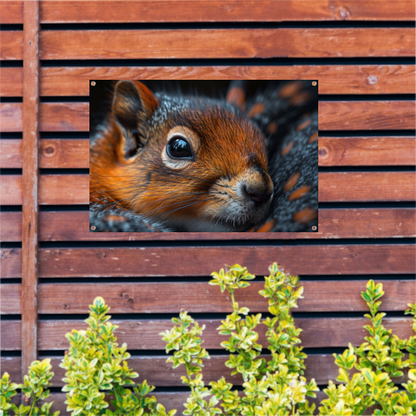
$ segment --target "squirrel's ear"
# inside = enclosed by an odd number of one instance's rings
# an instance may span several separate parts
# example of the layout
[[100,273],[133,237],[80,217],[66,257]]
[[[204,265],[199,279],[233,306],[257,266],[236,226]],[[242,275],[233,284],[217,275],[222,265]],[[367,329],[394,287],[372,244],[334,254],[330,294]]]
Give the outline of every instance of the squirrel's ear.
[[145,144],[145,133],[143,128],[145,123],[150,117],[158,105],[158,101],[144,84],[136,81],[119,81],[115,87],[112,110],[115,120],[124,130],[123,135],[125,139],[124,150],[125,155],[129,157],[136,153],[137,148]]

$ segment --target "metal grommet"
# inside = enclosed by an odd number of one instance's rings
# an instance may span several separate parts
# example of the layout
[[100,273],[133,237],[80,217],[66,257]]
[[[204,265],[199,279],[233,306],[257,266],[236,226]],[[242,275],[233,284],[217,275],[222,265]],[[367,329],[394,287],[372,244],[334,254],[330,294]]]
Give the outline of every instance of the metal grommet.
[[315,81],[313,81],[312,84],[312,86],[317,86],[317,82]]
[[312,226],[312,231],[316,231],[317,230],[317,226]]
[[95,86],[96,84],[96,82],[95,81],[91,81],[91,86]]
[[96,226],[91,226],[91,230],[94,231],[96,230]]

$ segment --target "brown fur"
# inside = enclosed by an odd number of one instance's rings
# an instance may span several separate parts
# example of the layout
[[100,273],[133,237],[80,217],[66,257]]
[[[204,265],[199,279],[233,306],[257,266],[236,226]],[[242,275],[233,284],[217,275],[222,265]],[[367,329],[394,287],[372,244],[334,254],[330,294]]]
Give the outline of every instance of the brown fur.
[[[228,110],[216,104],[208,105],[196,101],[193,105],[152,121],[152,116],[161,102],[141,83],[129,84],[125,81],[117,84],[109,125],[105,132],[91,147],[90,182],[91,202],[105,208],[116,208],[132,212],[152,221],[184,221],[188,219],[214,221],[234,221],[227,209],[227,204],[241,203],[241,218],[237,220],[237,230],[246,229],[259,221],[263,215],[257,214],[248,201],[242,199],[239,189],[244,185],[247,189],[271,194],[273,187],[271,180],[267,173],[267,154],[265,140],[261,132],[242,114]],[[198,150],[195,159],[178,170],[168,167],[163,157],[168,135],[172,129],[179,132],[184,131],[188,138],[190,130],[195,136],[192,142]],[[138,153],[130,158],[127,150],[138,144]],[[137,92],[141,99],[141,105],[129,97]],[[265,213],[265,206],[256,211]],[[137,130],[136,138],[132,138],[132,132]],[[242,217],[246,218],[247,224],[242,224]]]

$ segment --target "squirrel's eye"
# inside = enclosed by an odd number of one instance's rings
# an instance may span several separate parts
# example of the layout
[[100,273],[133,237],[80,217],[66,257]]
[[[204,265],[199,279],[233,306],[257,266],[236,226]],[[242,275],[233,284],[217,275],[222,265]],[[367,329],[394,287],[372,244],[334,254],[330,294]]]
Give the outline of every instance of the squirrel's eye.
[[167,153],[171,158],[176,159],[192,159],[193,155],[191,147],[187,141],[183,137],[179,136],[173,136],[170,140],[166,147]]

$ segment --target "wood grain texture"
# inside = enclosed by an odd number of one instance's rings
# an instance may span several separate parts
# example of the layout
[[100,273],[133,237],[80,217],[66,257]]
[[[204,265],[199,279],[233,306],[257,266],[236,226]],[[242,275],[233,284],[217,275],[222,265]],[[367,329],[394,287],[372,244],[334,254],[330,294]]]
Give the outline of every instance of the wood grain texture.
[[319,130],[363,130],[368,129],[372,130],[389,129],[415,129],[415,117],[416,107],[414,101],[361,101],[329,102],[321,101],[319,104]]
[[20,284],[4,284],[0,286],[0,295],[1,299],[0,310],[0,314],[3,315],[18,314],[20,315],[22,311],[22,301],[21,303],[22,285]]
[[38,152],[39,133],[38,128],[39,102],[39,33],[40,29],[39,20],[39,0],[33,0],[24,2],[24,42],[23,53],[24,57],[23,68],[23,121],[22,162],[24,167],[22,178],[22,318],[22,375],[26,374],[28,368],[37,357],[37,323],[38,317],[37,313],[38,255],[38,185],[39,181]]
[[[89,168],[89,140],[85,139],[43,139],[39,141],[39,168]],[[18,139],[7,139],[5,140],[0,140],[0,168],[22,168],[22,140]]]
[[22,103],[0,103],[0,132],[21,132],[23,127],[22,122],[22,107],[23,107]]
[[[1,34],[2,38],[0,49],[0,60],[23,60],[23,31],[18,30],[12,31],[3,30]],[[0,3],[4,3],[3,1]]]
[[[319,202],[342,202],[397,201],[415,201],[415,190],[416,176],[414,172],[363,172],[359,173],[347,172],[320,172],[319,177]],[[40,176],[39,199],[41,205],[80,205],[89,203],[89,175],[55,175],[51,174]],[[22,205],[22,178],[18,175],[3,175],[0,179],[0,189],[2,193],[2,205]]]
[[[89,203],[89,179],[88,175],[43,175],[40,177],[39,196],[40,205],[60,205],[69,203],[76,205]],[[0,189],[2,193],[2,205],[22,205],[22,177],[18,175],[3,175],[0,179]]]
[[77,139],[43,139],[40,141],[39,152],[40,159],[39,162],[41,168],[89,168],[89,140]]
[[[21,350],[22,346],[21,337],[21,320],[0,320],[0,332],[1,336],[0,343],[0,347],[1,351],[10,351]],[[18,369],[22,378],[21,368]]]
[[319,166],[411,166],[416,164],[416,142],[415,137],[345,137],[339,138],[319,137],[319,148],[318,152],[319,158]]
[[[23,68],[17,67],[2,67],[0,73],[0,97],[19,97],[23,95]],[[1,15],[1,7],[6,2],[0,2],[0,17]]]
[[[184,392],[161,392],[152,394],[152,396],[155,396],[158,402],[162,403],[167,411],[174,409],[178,410],[177,414],[181,414],[184,410],[184,402],[185,404],[190,393]],[[54,402],[51,408],[51,412],[60,411],[60,416],[70,416],[72,413],[67,411],[67,404],[65,404],[67,397],[65,393],[51,393],[48,398],[45,402]],[[21,400],[20,394],[18,394],[12,398],[11,402],[19,405]],[[113,397],[109,397],[105,400],[110,401]],[[322,392],[318,392],[319,397],[323,397],[321,393]],[[139,379],[139,383],[143,381],[142,379]],[[42,404],[43,402],[38,402]]]
[[[368,94],[415,93],[415,65],[316,65],[295,65],[293,66],[243,66],[163,67],[46,67],[41,69],[40,91],[42,96],[89,96],[89,80],[146,79],[206,79],[210,80],[231,79],[263,79],[267,80],[298,79],[313,79],[318,81],[319,94]],[[17,71],[10,76],[17,77]],[[13,87],[18,90],[18,84]]]
[[[186,373],[182,366],[173,370],[170,363],[166,363],[167,355],[154,355],[152,356],[132,356],[128,361],[129,368],[139,373],[140,377],[137,382],[142,382],[145,378],[150,385],[154,385],[162,387],[179,386],[183,385],[180,377]],[[338,385],[337,379],[339,372],[339,367],[335,366],[333,354],[309,354],[305,361],[306,369],[304,375],[308,380],[314,378],[318,385],[327,384],[330,379]],[[226,380],[234,385],[242,385],[242,377],[238,375],[231,376],[231,369],[226,368],[225,363],[229,358],[226,356],[220,356],[211,354],[210,359],[205,361],[203,370],[204,382],[217,381],[223,376]],[[20,364],[20,357],[1,357],[2,371],[6,371],[10,374],[10,378],[16,382],[20,382],[20,375],[16,374],[14,367]],[[54,375],[51,381],[54,387],[63,386],[62,378],[65,376],[65,370],[59,367],[62,357],[51,356],[51,364],[53,368]],[[393,380],[398,383],[407,381],[407,375]],[[262,357],[269,361],[270,355],[261,355]]]
[[22,139],[0,139],[0,168],[22,168]]
[[[320,131],[331,130],[350,130],[415,129],[415,114],[416,108],[415,101],[319,101],[319,127]],[[84,102],[58,103],[47,103],[40,104],[40,131],[50,132],[61,131],[89,131],[89,104]],[[21,117],[21,103],[4,103],[0,104],[1,132],[18,132],[22,130]]]
[[[411,166],[416,164],[416,137],[341,137],[337,138],[320,136],[319,141],[319,166]],[[89,139],[42,139],[39,143],[39,168],[89,168]],[[21,139],[0,140],[0,168],[22,168],[21,147]]]
[[[363,326],[368,324],[368,319],[364,318],[295,318],[295,325],[303,330],[300,336],[303,348],[347,347],[350,341],[352,345],[357,346],[364,342],[364,338],[368,333]],[[153,319],[145,320],[119,320],[113,319],[112,323],[119,326],[115,333],[118,339],[119,344],[126,342],[130,350],[164,350],[166,345],[159,334],[164,331],[171,328],[173,324],[170,320]],[[86,329],[87,325],[81,320],[44,320],[38,322],[39,328],[39,350],[68,350],[69,344],[64,335],[74,329]],[[20,321],[9,320],[0,322],[2,335],[9,334],[1,338],[2,350],[7,351],[20,350]],[[218,334],[217,328],[221,323],[221,319],[201,320],[197,319],[198,324],[207,326],[202,337],[206,349],[222,349],[221,344],[226,338]],[[401,338],[408,338],[412,335],[411,318],[407,317],[400,318],[383,318],[383,325]],[[264,345],[266,341],[265,336],[266,327],[263,325],[258,328],[259,338],[258,342]]]
[[[308,233],[181,233],[138,233],[116,232],[103,232],[91,233],[89,227],[89,212],[54,211],[40,213],[39,241],[174,241],[183,240],[187,241],[202,240],[266,240],[278,238],[283,240],[292,239],[328,239],[351,238],[389,238],[416,237],[416,219],[415,210],[411,208],[383,209],[320,209],[318,213],[319,219],[318,232]],[[21,241],[21,212],[0,212],[0,221],[2,225],[0,229],[0,240],[6,242],[16,242]],[[72,226],[77,223],[77,227]]]
[[405,201],[411,201],[415,200],[416,183],[416,176],[414,172],[363,172],[359,173],[345,172],[326,172],[325,174],[319,173],[319,202],[329,202],[334,200],[334,195],[333,193],[336,189],[337,201]]
[[[316,0],[311,8],[309,0],[298,0],[290,2],[282,2],[278,5],[272,0],[254,0],[177,1],[173,9],[169,1],[151,1],[147,0],[123,1],[123,8],[118,1],[74,1],[58,0],[52,3],[48,2],[41,3],[41,23],[87,23],[132,22],[164,22],[249,21],[334,21],[341,20],[400,21],[413,19],[415,14],[415,4],[410,0],[395,0],[394,7],[382,0],[371,0],[364,2],[357,0],[349,0],[347,4],[338,0]],[[23,23],[22,1],[2,1],[0,11],[0,23]]]
[[21,255],[21,249],[11,248],[2,248],[0,251],[1,266],[0,271],[0,278],[13,278],[22,276],[21,261],[22,260]]
[[223,29],[125,30],[86,30],[42,31],[40,39],[40,58],[45,60],[90,59],[186,59],[229,58],[314,57],[409,57],[414,55],[415,43],[415,32],[413,28],[364,28],[342,29],[294,29],[281,28],[277,29]]
[[23,23],[23,1],[0,1],[0,24],[16,24]]
[[[182,308],[192,313],[203,313],[207,311],[221,313],[232,313],[232,306],[227,295],[221,295],[219,288],[204,282],[180,283],[88,283],[42,284],[39,288],[39,314],[50,314],[85,313],[98,293],[105,299],[107,304],[111,306],[111,313],[176,313]],[[299,307],[295,312],[336,312],[367,311],[368,307],[361,297],[361,292],[365,290],[366,281],[302,281],[300,285],[304,287],[304,299],[300,299],[298,303]],[[416,283],[412,280],[382,281],[385,293],[380,310],[385,311],[404,311],[408,308],[407,304],[412,302],[416,297]],[[264,287],[264,282],[252,282],[250,287],[244,290],[235,292],[236,302],[247,307],[253,312],[268,312],[268,301],[258,294]],[[6,290],[4,295],[7,299],[9,293],[16,294],[16,290],[15,285],[4,285],[1,290]],[[7,300],[6,307],[11,302]]]
[[226,264],[244,264],[253,274],[264,275],[268,273],[268,266],[277,260],[291,274],[366,274],[415,273],[415,246],[405,244],[385,245],[345,245],[282,246],[206,247],[111,248],[45,249],[40,250],[39,277],[118,277],[141,276],[209,276],[213,270],[218,270]]

